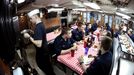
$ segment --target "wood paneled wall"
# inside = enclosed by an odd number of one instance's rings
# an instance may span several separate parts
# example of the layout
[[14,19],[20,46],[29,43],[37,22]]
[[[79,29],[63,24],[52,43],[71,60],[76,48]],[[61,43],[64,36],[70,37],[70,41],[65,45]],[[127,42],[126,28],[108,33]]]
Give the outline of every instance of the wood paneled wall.
[[[35,25],[31,23],[29,19],[25,16],[19,16],[19,23],[20,31],[24,29],[28,29],[26,28],[34,30],[35,29]],[[61,22],[60,17],[55,17],[57,18],[52,18],[48,19],[42,18],[42,20],[44,24],[46,29],[51,28],[56,26],[60,26],[61,24]]]
[[42,20],[46,28],[47,30],[47,28],[51,28],[56,26],[60,26],[61,24],[61,22],[60,17],[55,17],[57,18],[53,18],[47,19],[43,18]]
[[24,29],[27,29],[28,27],[28,21],[29,21],[25,15],[21,16],[23,15],[19,16],[19,27],[20,31]]

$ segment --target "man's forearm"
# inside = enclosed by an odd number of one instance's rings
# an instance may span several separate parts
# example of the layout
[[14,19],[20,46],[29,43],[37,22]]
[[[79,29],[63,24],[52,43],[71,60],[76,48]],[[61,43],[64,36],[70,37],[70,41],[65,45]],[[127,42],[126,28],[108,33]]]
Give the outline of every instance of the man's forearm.
[[84,73],[86,71],[88,67],[83,63],[81,64],[83,71],[84,69]]
[[42,40],[34,40],[31,36],[30,39],[29,37],[30,41],[38,47],[41,47],[42,45]]
[[64,50],[61,51],[61,54],[65,54],[70,52],[71,50],[71,48]]

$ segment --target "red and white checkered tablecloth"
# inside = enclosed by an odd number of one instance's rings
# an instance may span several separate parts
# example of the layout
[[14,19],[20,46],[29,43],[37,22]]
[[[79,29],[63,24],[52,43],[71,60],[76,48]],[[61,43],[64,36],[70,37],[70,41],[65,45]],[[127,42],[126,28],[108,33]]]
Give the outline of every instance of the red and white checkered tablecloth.
[[49,32],[51,33],[47,33],[46,36],[48,42],[54,40],[59,34],[60,36],[60,31],[59,33]]
[[[75,53],[74,57],[71,57],[71,53],[70,53],[63,55],[58,56],[57,60],[61,63],[62,63],[67,66],[75,72],[79,74],[80,75],[82,75],[84,72],[78,61],[78,58],[82,55],[84,55],[84,50],[85,52],[83,45],[78,45],[77,50]],[[90,48],[88,52],[88,54],[97,55],[97,51],[95,50],[93,49],[95,48]]]

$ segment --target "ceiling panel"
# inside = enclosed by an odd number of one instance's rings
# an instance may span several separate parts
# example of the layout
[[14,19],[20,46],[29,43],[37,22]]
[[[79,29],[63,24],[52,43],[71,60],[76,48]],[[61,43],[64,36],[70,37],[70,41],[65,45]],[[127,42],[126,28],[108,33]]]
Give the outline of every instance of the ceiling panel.
[[[72,1],[78,1],[76,0],[37,0],[33,3],[28,5],[26,5],[20,10],[18,11],[21,12],[25,12],[30,11],[34,9],[43,7],[50,6],[52,4],[59,4],[59,6],[70,8],[75,8],[80,7],[78,5],[74,5]],[[102,10],[108,12],[109,13],[113,13],[117,11],[117,9],[115,5],[112,5],[112,2],[109,0],[95,0],[93,1],[98,1],[102,2],[99,4]],[[129,13],[134,13],[134,0],[131,0],[131,1],[126,8],[129,8],[127,10],[123,11],[121,11],[121,12],[129,14],[127,13],[131,14]],[[82,2],[88,1],[90,0],[78,0]]]
[[100,8],[101,6],[101,10],[107,13],[115,13],[116,11],[116,7],[111,5],[101,5]]
[[39,5],[41,4],[42,6],[42,4],[47,6],[53,4],[65,4],[72,1],[73,0],[36,0],[36,2],[35,3]]

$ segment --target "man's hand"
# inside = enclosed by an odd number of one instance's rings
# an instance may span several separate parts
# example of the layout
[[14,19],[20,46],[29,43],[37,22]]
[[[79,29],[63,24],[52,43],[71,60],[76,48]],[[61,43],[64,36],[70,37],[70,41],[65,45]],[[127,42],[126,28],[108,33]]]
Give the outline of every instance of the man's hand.
[[34,31],[30,29],[25,29],[21,31],[21,34],[27,33],[34,34]]
[[82,67],[82,68],[84,71],[85,73],[86,71],[89,66],[85,66],[87,65],[83,64],[84,62],[84,57],[82,56],[81,55],[78,59],[79,62]]
[[78,61],[81,62],[79,63],[84,62],[83,56],[80,56],[78,59]]
[[73,45],[73,47],[71,47],[71,50],[77,50],[77,46],[75,42]]
[[30,38],[30,35],[28,33],[24,33],[24,38]]

